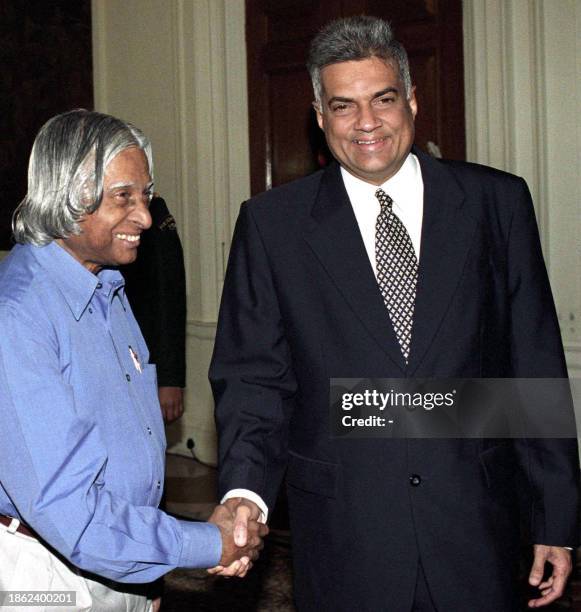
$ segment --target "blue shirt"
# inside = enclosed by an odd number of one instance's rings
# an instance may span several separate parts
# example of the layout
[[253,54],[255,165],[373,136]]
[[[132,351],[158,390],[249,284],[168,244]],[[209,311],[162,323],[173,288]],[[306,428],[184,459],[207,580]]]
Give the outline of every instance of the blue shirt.
[[44,540],[76,566],[119,582],[149,582],[176,567],[211,567],[218,564],[221,554],[221,537],[216,525],[180,521],[157,509],[163,489],[165,436],[157,392],[155,366],[148,363],[149,353],[124,294],[124,279],[117,270],[103,269],[95,276],[55,242],[43,247],[17,245],[0,265],[0,425],[2,432],[0,447],[0,513],[22,519]]

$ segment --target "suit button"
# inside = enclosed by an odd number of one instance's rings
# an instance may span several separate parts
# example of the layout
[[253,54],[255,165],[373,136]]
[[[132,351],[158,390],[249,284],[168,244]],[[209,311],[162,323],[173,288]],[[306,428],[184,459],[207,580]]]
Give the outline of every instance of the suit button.
[[421,482],[421,478],[420,476],[416,474],[412,474],[409,479],[412,486],[419,486]]

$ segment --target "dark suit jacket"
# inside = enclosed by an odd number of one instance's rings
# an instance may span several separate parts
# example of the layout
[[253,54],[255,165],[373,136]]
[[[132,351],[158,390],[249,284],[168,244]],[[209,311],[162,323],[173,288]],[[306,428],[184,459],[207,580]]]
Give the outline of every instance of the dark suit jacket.
[[150,209],[153,226],[142,234],[137,258],[135,262],[120,269],[126,281],[126,291],[133,311],[150,351],[150,362],[156,364],[158,386],[168,386],[185,387],[186,292],[184,263],[181,243],[177,231],[175,221],[162,198],[156,197],[151,200]]
[[[498,612],[515,608],[514,576],[518,555],[519,521],[529,525],[534,543],[575,546],[578,541],[578,461],[576,440],[399,440],[330,438],[329,431],[329,378],[334,377],[565,377],[566,371],[558,325],[543,259],[530,196],[524,180],[499,171],[466,163],[437,161],[418,152],[425,189],[421,252],[410,360],[406,368],[336,164],[311,176],[253,198],[242,206],[234,237],[224,291],[210,376],[217,405],[221,493],[238,486],[254,490],[272,507],[285,467],[295,566],[295,593],[300,610],[358,610],[400,612],[410,610],[419,557],[439,611]],[[518,503],[517,481],[526,482],[524,510]],[[420,486],[411,486],[410,475],[420,475]]]

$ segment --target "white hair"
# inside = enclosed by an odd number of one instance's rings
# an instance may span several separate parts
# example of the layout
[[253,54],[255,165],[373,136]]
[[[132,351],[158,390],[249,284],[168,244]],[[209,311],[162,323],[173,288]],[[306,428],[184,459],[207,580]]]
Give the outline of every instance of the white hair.
[[30,243],[39,246],[47,244],[58,238],[64,238],[80,232],[79,221],[84,215],[92,213],[100,206],[103,196],[104,170],[117,154],[128,148],[135,147],[143,150],[148,162],[150,175],[154,175],[150,142],[139,129],[129,123],[108,115],[82,109],[78,109],[53,117],[41,128],[35,140],[29,161],[27,194],[13,214],[12,227],[15,240],[20,243]]

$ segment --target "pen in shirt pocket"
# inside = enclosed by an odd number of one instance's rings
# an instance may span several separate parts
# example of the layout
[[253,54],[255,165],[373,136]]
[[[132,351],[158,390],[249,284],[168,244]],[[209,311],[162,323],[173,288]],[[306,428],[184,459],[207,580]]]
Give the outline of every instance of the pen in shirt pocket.
[[132,360],[137,371],[141,373],[142,372],[142,368],[139,357],[137,353],[132,347],[133,346],[129,345],[129,352]]

